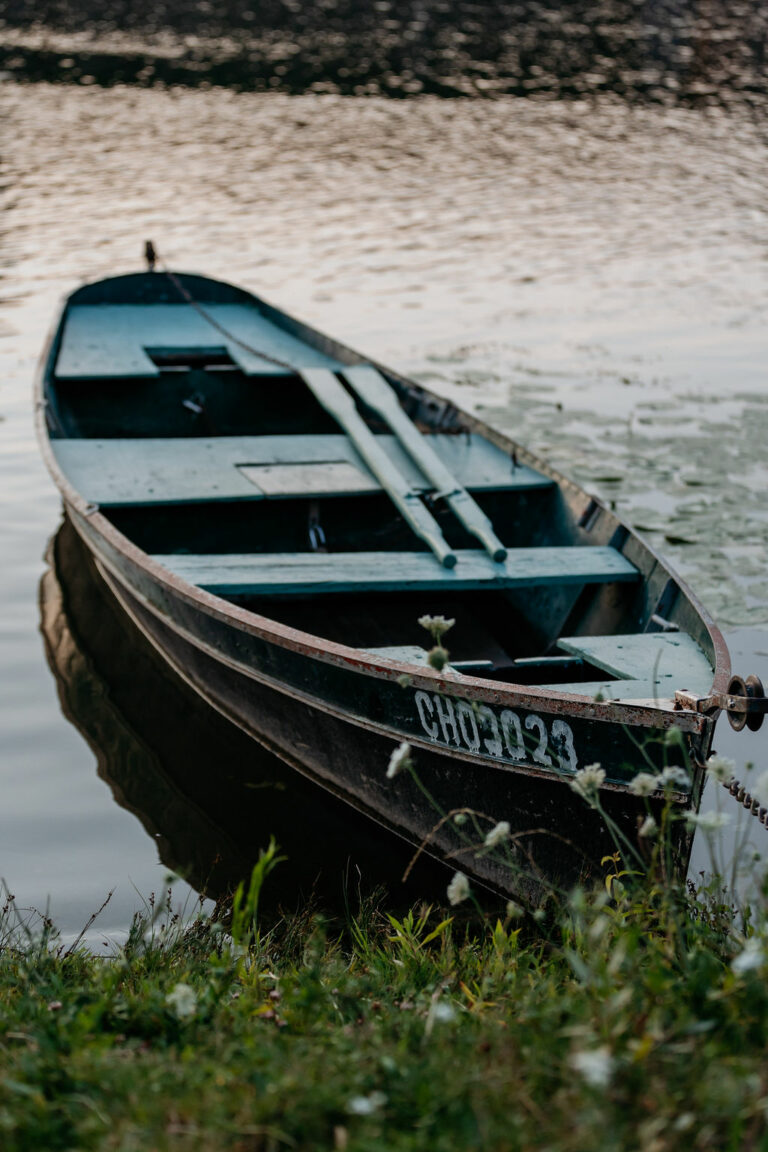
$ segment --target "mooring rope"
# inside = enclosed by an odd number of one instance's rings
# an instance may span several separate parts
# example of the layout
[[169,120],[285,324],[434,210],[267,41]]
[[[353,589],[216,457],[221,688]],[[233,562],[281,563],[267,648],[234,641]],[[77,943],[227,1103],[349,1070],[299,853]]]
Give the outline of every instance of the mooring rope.
[[253,347],[243,340],[232,333],[213,317],[192,295],[177,275],[168,268],[162,257],[153,249],[155,261],[159,264],[162,271],[188,304],[209,324],[226,338],[226,340],[235,344],[250,354],[265,360],[274,365],[292,372],[298,371],[295,366]]

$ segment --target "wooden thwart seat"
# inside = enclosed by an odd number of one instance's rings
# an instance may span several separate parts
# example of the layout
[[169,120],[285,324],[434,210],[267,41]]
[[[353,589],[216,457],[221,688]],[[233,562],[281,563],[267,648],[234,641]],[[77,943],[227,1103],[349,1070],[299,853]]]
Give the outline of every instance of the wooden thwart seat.
[[646,680],[627,680],[556,683],[541,686],[548,690],[585,696],[592,699],[629,701],[630,700],[666,700],[671,698],[675,692],[662,684],[657,684],[650,678]]
[[[380,491],[380,486],[347,436],[340,434],[316,435],[278,435],[201,438],[115,439],[54,439],[50,443],[59,464],[75,488],[90,502],[108,507],[235,500],[261,500],[268,497],[358,495]],[[424,438],[463,486],[476,492],[551,488],[553,481],[529,468],[512,464],[505,452],[481,437],[438,434]],[[423,492],[430,486],[392,434],[375,437],[408,482]]]
[[253,554],[157,555],[152,558],[189,583],[221,595],[295,596],[304,594],[381,591],[503,589],[536,586],[636,581],[640,577],[634,566],[612,547],[551,547],[511,549],[504,563],[495,562],[483,551],[457,550],[457,566],[448,571],[428,552],[388,552]]
[[[613,680],[575,681],[567,683],[541,684],[548,690],[607,700],[658,700],[671,699],[675,694],[675,687],[668,682],[666,675],[649,673],[644,680]],[[373,655],[407,664],[427,666],[427,650],[416,645],[407,644],[385,647],[373,647],[363,650]],[[494,665],[492,660],[462,660],[448,665],[448,675],[460,677],[468,673],[473,676],[493,676]],[[692,652],[691,643],[698,653],[698,647],[686,636],[686,649]],[[533,664],[533,660],[522,660],[520,664],[520,671]],[[523,676],[519,683],[530,683]],[[705,670],[699,668],[699,677]],[[606,640],[614,637],[599,637]],[[689,680],[692,673],[689,667]]]
[[622,635],[590,636],[560,639],[557,646],[565,652],[581,657],[590,664],[616,677],[613,681],[548,685],[553,689],[593,696],[599,694],[608,699],[668,699],[680,688],[705,695],[712,686],[713,671],[707,656],[693,638],[685,632],[660,632]]
[[[56,365],[57,380],[74,380],[159,377],[160,371],[148,351],[168,347],[176,350],[188,348],[191,353],[214,344],[222,344],[232,361],[250,375],[287,375],[291,370],[274,363],[271,357],[289,364],[295,363],[333,369],[342,367],[335,359],[313,348],[274,323],[254,305],[239,303],[207,303],[204,310],[225,332],[216,329],[198,311],[186,304],[115,304],[75,305],[68,312]],[[257,350],[265,352],[266,358],[259,355]]]

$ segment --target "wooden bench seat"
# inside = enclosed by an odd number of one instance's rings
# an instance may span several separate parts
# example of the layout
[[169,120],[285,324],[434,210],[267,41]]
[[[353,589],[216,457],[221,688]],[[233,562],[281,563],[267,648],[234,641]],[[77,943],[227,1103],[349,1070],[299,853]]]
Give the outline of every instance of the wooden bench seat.
[[[268,497],[356,495],[380,491],[380,487],[347,436],[340,434],[325,435],[134,439],[55,439],[50,442],[58,463],[74,487],[90,502],[106,507],[236,500],[260,500]],[[552,481],[526,466],[513,467],[507,454],[482,437],[440,434],[424,437],[463,486],[476,492],[551,487]],[[392,434],[377,437],[397,468],[414,487],[425,490],[429,485]]]
[[308,345],[276,325],[251,304],[206,304],[205,311],[236,340],[230,340],[188,304],[115,304],[75,305],[68,312],[55,371],[58,380],[120,379],[159,377],[160,370],[148,352],[170,348],[177,352],[185,348],[193,351],[220,344],[234,363],[249,375],[286,375],[291,371],[247,350],[239,341],[285,363],[310,367],[341,368],[339,362]]
[[348,553],[157,555],[152,558],[189,583],[221,595],[250,595],[291,596],[324,593],[383,591],[501,589],[551,585],[577,585],[635,580],[640,577],[635,567],[618,552],[610,547],[578,547],[513,548],[504,563],[496,563],[482,551],[458,550],[456,568],[445,569],[430,552],[370,552]]
[[559,648],[616,677],[616,681],[601,683],[554,685],[550,687],[594,696],[598,691],[607,698],[625,698],[630,695],[636,698],[670,698],[679,688],[704,695],[712,688],[713,671],[709,659],[694,639],[685,632],[657,632],[636,634],[561,638],[558,642]]
[[[661,683],[657,683],[650,677],[645,680],[624,680],[554,683],[541,686],[550,690],[608,700],[663,700],[672,698],[675,689]],[[405,663],[426,666],[428,662],[428,651],[420,646],[406,645],[402,646],[379,647],[364,649],[370,654]],[[460,678],[466,673],[476,677],[493,676],[494,663],[490,660],[463,661],[447,665],[447,675]]]
[[651,679],[643,680],[620,680],[558,683],[540,686],[553,691],[586,696],[593,699],[631,701],[648,700],[659,701],[672,699],[675,690],[661,684],[655,684]]

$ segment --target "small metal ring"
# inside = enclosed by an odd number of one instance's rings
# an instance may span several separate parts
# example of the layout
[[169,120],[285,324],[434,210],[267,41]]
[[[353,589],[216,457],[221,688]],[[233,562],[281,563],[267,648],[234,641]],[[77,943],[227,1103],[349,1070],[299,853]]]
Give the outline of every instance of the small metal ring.
[[[747,693],[750,698],[760,698],[764,696],[764,691],[762,682],[756,675],[752,674],[746,678]],[[760,712],[747,713],[746,723],[749,730],[755,732],[761,728],[764,718],[764,713]]]

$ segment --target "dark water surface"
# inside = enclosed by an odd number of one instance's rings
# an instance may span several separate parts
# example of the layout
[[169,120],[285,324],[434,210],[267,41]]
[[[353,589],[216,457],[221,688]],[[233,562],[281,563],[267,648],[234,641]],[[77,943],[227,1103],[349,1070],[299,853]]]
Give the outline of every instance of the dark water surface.
[[[0,86],[3,149],[0,187],[0,871],[22,902],[51,907],[64,929],[75,932],[112,886],[117,889],[102,930],[119,932],[144,893],[161,888],[166,868],[182,859],[174,818],[221,821],[204,803],[159,780],[157,809],[147,813],[127,777],[117,784],[104,764],[107,725],[85,741],[72,724],[76,708],[52,674],[57,612],[49,580],[43,642],[38,597],[46,549],[60,522],[60,501],[39,459],[32,430],[31,387],[35,364],[59,298],[82,280],[135,269],[145,237],[151,236],[171,265],[238,282],[480,412],[615,505],[667,554],[732,638],[738,672],[768,671],[767,383],[768,151],[762,113],[754,107],[629,105],[610,96],[580,101],[386,99],[29,83],[6,79]],[[734,736],[723,723],[716,742],[721,751],[768,766],[765,733]],[[244,807],[254,825],[228,832],[236,855],[267,835],[264,806]],[[202,742],[214,776],[241,754],[215,727]],[[105,695],[79,668],[77,700]],[[344,851],[336,824],[333,864],[340,876]],[[144,740],[145,763],[164,755]]]

